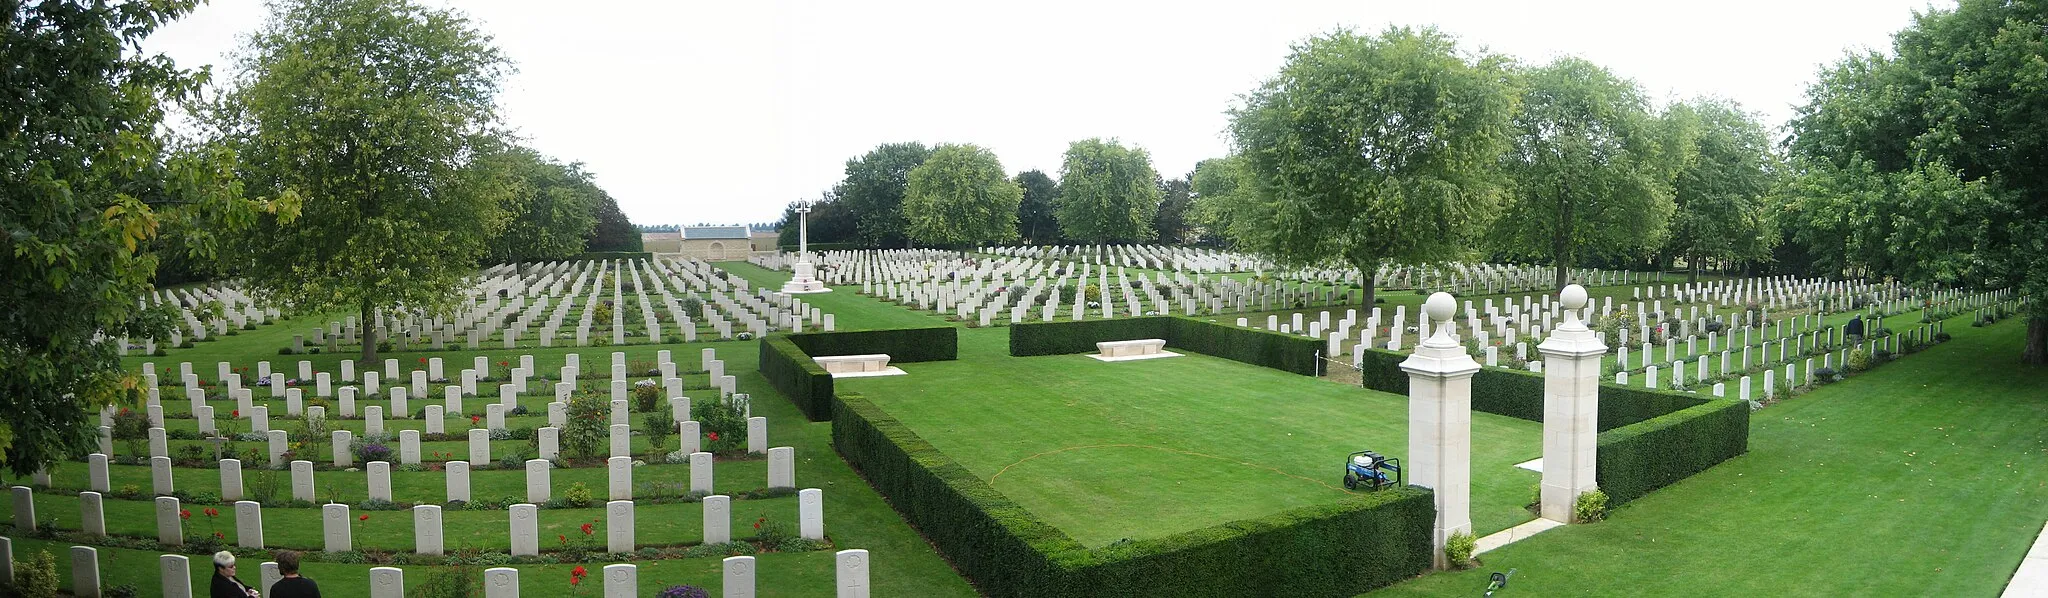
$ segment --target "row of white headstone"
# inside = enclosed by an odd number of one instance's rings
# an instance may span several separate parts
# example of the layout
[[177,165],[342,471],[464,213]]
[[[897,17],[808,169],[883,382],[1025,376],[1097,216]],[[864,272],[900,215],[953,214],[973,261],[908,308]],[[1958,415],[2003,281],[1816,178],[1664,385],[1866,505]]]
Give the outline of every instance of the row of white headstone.
[[[866,598],[871,595],[871,559],[866,549],[850,549],[835,552],[835,587],[838,598]],[[99,597],[107,588],[101,579],[98,548],[73,545],[70,549],[72,596]],[[726,598],[754,598],[757,594],[757,564],[754,556],[726,557],[722,563],[722,595]],[[191,556],[164,554],[159,557],[158,570],[163,598],[194,598]],[[638,565],[628,563],[605,565],[601,570],[602,595],[606,598],[635,598],[640,595]],[[371,567],[369,571],[369,598],[403,598],[407,595],[403,569],[396,567]],[[484,598],[517,598],[520,594],[519,570],[509,566],[486,569],[483,574]],[[12,540],[0,535],[0,579],[11,584],[14,580]],[[265,596],[283,576],[275,562],[262,562],[257,590]]]
[[[636,550],[635,503],[631,500],[613,500],[605,502],[607,553],[624,553]],[[523,503],[509,506],[510,553],[516,556],[539,555],[541,544],[538,525],[538,505]],[[415,553],[426,555],[444,555],[443,515],[441,505],[418,505],[411,508],[414,518]],[[702,544],[721,544],[734,541],[731,531],[732,497],[713,494],[702,499]],[[355,520],[348,504],[329,503],[322,506],[324,551],[346,552],[354,549],[352,534]],[[163,545],[177,546],[185,544],[184,523],[188,515],[177,497],[161,496],[154,499],[157,531],[156,540]],[[261,503],[243,500],[233,502],[237,546],[244,548],[265,549]],[[797,491],[799,536],[811,540],[824,540],[824,518],[821,489],[810,488]],[[87,490],[79,494],[82,533],[96,537],[107,536],[103,494]],[[38,530],[33,489],[16,485],[11,489],[13,522],[16,529],[30,532]]]

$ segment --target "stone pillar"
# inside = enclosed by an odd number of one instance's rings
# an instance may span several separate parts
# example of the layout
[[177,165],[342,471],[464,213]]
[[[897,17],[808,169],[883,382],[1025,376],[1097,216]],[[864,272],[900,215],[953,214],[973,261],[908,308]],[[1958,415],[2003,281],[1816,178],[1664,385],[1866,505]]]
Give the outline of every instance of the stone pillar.
[[1437,512],[1432,539],[1432,559],[1438,569],[1450,566],[1443,553],[1449,536],[1459,532],[1471,533],[1470,508],[1470,480],[1471,428],[1470,391],[1471,377],[1482,367],[1450,336],[1447,324],[1456,311],[1456,301],[1449,293],[1432,294],[1425,304],[1425,315],[1437,324],[1433,334],[1416,346],[1413,353],[1400,366],[1410,375],[1409,460],[1409,483],[1432,488]]
[[1598,397],[1601,362],[1607,346],[1577,318],[1577,312],[1588,302],[1585,288],[1570,284],[1561,292],[1560,302],[1566,309],[1566,319],[1538,348],[1546,363],[1541,495],[1541,517],[1561,522],[1572,522],[1576,497],[1582,493],[1597,489],[1595,473],[1598,426]]

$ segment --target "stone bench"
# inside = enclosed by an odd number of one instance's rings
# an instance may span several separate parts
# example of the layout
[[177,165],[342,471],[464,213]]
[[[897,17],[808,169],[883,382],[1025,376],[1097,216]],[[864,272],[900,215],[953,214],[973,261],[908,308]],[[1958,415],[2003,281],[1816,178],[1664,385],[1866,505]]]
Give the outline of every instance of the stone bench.
[[890,358],[888,354],[872,354],[866,355],[822,356],[812,358],[815,362],[832,374],[851,373],[876,372],[887,371],[889,367],[888,363]]
[[1097,347],[1101,357],[1110,358],[1158,354],[1162,352],[1166,343],[1163,339],[1139,339],[1135,340],[1097,342]]

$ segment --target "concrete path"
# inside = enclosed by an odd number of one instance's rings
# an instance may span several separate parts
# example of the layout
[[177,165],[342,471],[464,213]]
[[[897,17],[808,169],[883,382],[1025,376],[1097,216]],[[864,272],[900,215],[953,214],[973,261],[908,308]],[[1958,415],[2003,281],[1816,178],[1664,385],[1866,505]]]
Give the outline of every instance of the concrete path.
[[1493,534],[1477,539],[1474,551],[1474,557],[1492,550],[1532,536],[1541,532],[1565,525],[1564,523],[1542,518],[1538,518],[1533,520]]
[[2011,579],[2001,595],[2002,598],[2037,598],[2048,597],[2048,525],[2044,525],[2043,531],[2038,535],[2030,550]]

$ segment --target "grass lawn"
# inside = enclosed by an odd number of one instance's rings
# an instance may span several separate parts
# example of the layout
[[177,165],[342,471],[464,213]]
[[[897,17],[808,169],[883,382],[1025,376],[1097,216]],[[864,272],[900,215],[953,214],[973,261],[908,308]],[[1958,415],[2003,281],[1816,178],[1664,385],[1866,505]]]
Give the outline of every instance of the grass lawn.
[[[866,330],[953,325],[944,319],[860,295],[858,285],[832,287],[834,292],[803,295],[799,296],[806,304],[815,306],[830,314],[835,314],[836,330]],[[742,261],[738,262],[716,262],[715,266],[744,279],[756,287],[778,288],[793,276],[789,272],[770,270]]]
[[[757,341],[665,345],[466,351],[417,351],[388,354],[410,370],[420,357],[444,357],[453,375],[479,354],[491,358],[496,375],[506,373],[495,362],[531,354],[542,374],[552,374],[568,353],[581,353],[586,381],[608,377],[611,351],[626,351],[629,361],[654,361],[657,350],[670,350],[682,370],[696,370],[699,350],[714,347],[743,391],[755,396],[754,415],[768,417],[771,445],[796,447],[798,486],[824,489],[826,530],[836,549],[863,548],[872,552],[874,592],[887,596],[973,596],[974,590],[861,479],[839,459],[830,445],[830,423],[810,423],[757,373]],[[197,344],[191,349],[170,349],[166,357],[133,356],[123,360],[130,369],[152,361],[160,369],[191,360],[198,375],[211,381],[216,361],[230,361],[240,367],[264,360],[295,377],[297,360],[311,360],[320,371],[338,372],[338,362],[356,353],[280,356],[276,348],[289,345],[291,335],[329,320],[307,316]],[[831,551],[759,555],[759,585],[764,595],[832,596],[834,563]],[[636,510],[637,539],[644,544],[695,543],[700,536],[698,504],[643,505]],[[651,595],[663,585],[682,582],[720,592],[720,564],[717,558],[692,558],[640,564],[640,595]],[[507,543],[509,524],[504,511],[447,511],[444,525],[451,551],[464,543],[487,550]],[[155,551],[102,548],[101,569],[104,581],[135,585],[146,598],[160,595]],[[832,308],[842,328],[881,328],[944,323],[852,294],[832,293],[848,307]],[[265,508],[266,540],[276,546],[318,544],[318,511],[313,509]],[[411,513],[381,510],[357,526],[358,545],[410,550]],[[331,596],[366,596],[369,565],[308,562],[304,570]],[[154,538],[149,501],[104,500],[110,532]],[[735,501],[735,536],[751,537],[750,520],[764,513],[794,529],[796,508],[792,498]],[[522,593],[541,596],[567,594],[570,563],[520,566]],[[765,460],[719,461],[716,482],[721,491],[757,489],[765,484]],[[444,489],[439,473],[393,472],[394,491],[401,500],[439,500]],[[471,473],[473,495],[523,495],[523,472],[482,470]],[[350,504],[364,501],[366,474],[324,470],[317,475],[322,501],[332,489]],[[37,497],[38,515],[57,520],[59,529],[76,529],[79,516],[76,495],[51,493]],[[63,587],[70,588],[68,545],[15,536],[14,551],[18,561],[46,547],[56,556]],[[556,470],[552,474],[556,494],[581,480],[601,499],[604,491],[602,467]],[[598,509],[542,511],[545,539],[598,515]],[[191,491],[218,491],[217,469],[177,469],[177,487]],[[635,482],[687,483],[687,466],[649,466],[635,470]],[[114,465],[114,487],[132,483],[148,488],[147,468]],[[85,465],[73,462],[52,472],[59,486],[84,486]],[[297,424],[283,417],[282,401],[269,400],[267,388],[256,390],[257,402],[273,405],[273,426],[291,431]],[[408,586],[423,585],[433,567],[405,566]],[[204,557],[194,556],[194,587],[203,589],[210,571]],[[424,452],[456,450],[464,459],[467,443],[424,443]],[[185,400],[168,389],[162,401],[173,414],[183,414]],[[545,414],[507,419],[510,427],[543,425]],[[497,395],[493,389],[486,398],[465,400],[465,410],[476,413]],[[550,390],[536,387],[520,401],[532,409]],[[386,419],[391,430],[418,427],[417,420]],[[233,540],[232,514],[222,517],[218,527]],[[493,443],[494,457],[524,442]],[[414,409],[441,400],[437,390],[430,398],[412,400]],[[205,521],[193,521],[187,533],[207,533]],[[449,421],[451,433],[470,427],[468,421]],[[245,467],[244,484],[255,484],[257,471]],[[11,516],[12,503],[0,505],[0,522]],[[335,424],[360,431],[361,420]],[[173,420],[171,426],[194,426],[193,419]],[[389,403],[365,397],[359,406]],[[590,570],[609,561],[583,562]]]
[[1518,568],[1508,595],[1521,596],[1603,595],[1852,596],[1998,596],[2048,515],[2048,391],[2048,370],[2014,365],[2026,325],[2018,319],[1972,329],[1967,316],[1950,321],[1954,340],[1838,384],[1826,386],[1754,414],[1748,454],[1642,498],[1615,512],[1609,522],[1554,530],[1483,556],[1483,568],[1431,575],[1378,592],[1388,596],[1476,595],[1486,584],[1487,572]]
[[[1006,328],[963,330],[959,361],[901,364],[909,376],[843,379],[834,384],[866,395],[951,457],[1036,514],[1084,544],[1097,547],[1126,538],[1153,538],[1331,500],[1342,495],[1342,462],[1350,452],[1366,448],[1405,458],[1407,398],[1202,355],[1109,364],[1081,355],[1008,358]],[[1474,418],[1473,519],[1480,534],[1500,530],[1533,518],[1524,508],[1540,476],[1512,465],[1541,456],[1539,424],[1477,412]]]

